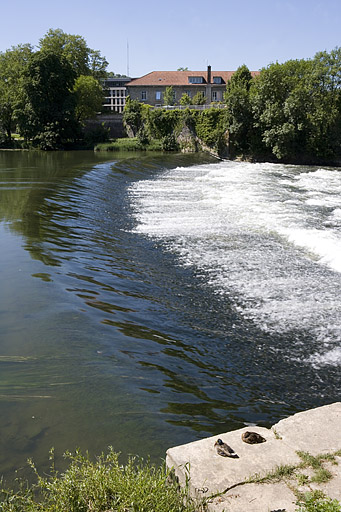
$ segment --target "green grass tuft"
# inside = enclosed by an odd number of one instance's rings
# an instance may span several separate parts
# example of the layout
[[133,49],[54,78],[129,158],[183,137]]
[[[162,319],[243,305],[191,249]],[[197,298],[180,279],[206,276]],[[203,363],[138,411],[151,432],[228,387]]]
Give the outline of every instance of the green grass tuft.
[[31,461],[31,466],[37,477],[37,484],[30,488],[24,486],[17,492],[4,489],[0,490],[0,512],[7,512],[102,512],[106,511],[125,512],[194,512],[204,509],[204,500],[200,503],[190,498],[188,488],[179,489],[177,484],[168,477],[170,473],[165,466],[156,467],[138,458],[130,458],[126,465],[120,465],[119,456],[110,447],[108,453],[100,455],[95,462],[91,461],[88,455],[84,456],[78,451],[74,454],[66,453],[65,457],[70,461],[68,469],[60,475],[55,471],[52,457],[51,476],[41,477]]
[[333,476],[331,472],[325,468],[320,468],[315,471],[315,475],[311,478],[311,482],[319,483],[323,483],[327,482],[332,479],[332,475]]
[[295,511],[300,512],[341,512],[341,504],[337,500],[333,500],[320,491],[314,491],[306,493],[296,504],[300,507]]

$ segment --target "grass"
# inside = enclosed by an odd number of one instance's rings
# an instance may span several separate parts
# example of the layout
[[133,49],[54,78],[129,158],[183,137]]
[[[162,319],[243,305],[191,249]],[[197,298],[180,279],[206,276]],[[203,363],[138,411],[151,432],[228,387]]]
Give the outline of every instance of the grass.
[[[313,491],[309,493],[302,493],[293,483],[293,479],[296,478],[296,482],[298,486],[309,486],[310,483],[315,483],[322,484],[327,482],[332,479],[333,475],[329,470],[324,467],[324,463],[328,462],[337,465],[336,456],[341,456],[341,449],[333,453],[321,454],[313,456],[307,452],[301,451],[296,452],[302,461],[295,465],[279,465],[274,469],[263,475],[259,474],[252,475],[244,481],[234,484],[226,489],[221,493],[217,493],[215,497],[226,493],[236,487],[248,484],[261,484],[285,482],[298,499],[297,504],[301,507],[296,511],[301,512],[341,512],[341,504],[336,500],[332,500],[326,496],[320,491]],[[314,475],[310,477],[299,471],[306,468],[314,469]],[[312,507],[316,501],[316,508]]]
[[65,457],[69,460],[69,467],[63,474],[58,474],[54,467],[53,449],[51,453],[51,476],[41,476],[32,462],[31,466],[36,475],[37,483],[30,487],[24,484],[16,491],[5,489],[0,489],[0,512],[113,512],[197,512],[205,509],[205,500],[200,501],[192,499],[189,495],[188,486],[181,489],[170,477],[170,473],[165,466],[156,467],[138,458],[130,458],[126,465],[120,465],[119,460],[119,455],[109,448],[108,453],[100,456],[95,461],[91,461],[88,455],[83,455],[78,451],[74,454],[66,453]]
[[286,478],[291,478],[297,469],[297,466],[293,465],[279,465],[273,470],[269,472],[262,476],[258,474],[253,475],[248,478],[245,483],[271,483],[278,482]]
[[317,491],[308,492],[298,500],[296,504],[300,507],[296,511],[298,512],[341,512],[341,504],[337,500],[333,500],[325,495],[323,492],[317,490]]
[[106,143],[100,143],[95,146],[95,151],[146,151],[162,151],[162,142],[158,140],[154,140],[147,144],[142,144],[138,138],[122,138]]
[[[41,476],[32,461],[28,462],[36,476],[36,483],[30,487],[22,481],[18,490],[8,489],[3,486],[0,490],[0,512],[153,512],[197,512],[206,510],[208,501],[224,494],[233,488],[252,483],[260,484],[284,482],[296,493],[298,512],[341,512],[340,503],[327,497],[322,491],[301,492],[292,482],[296,480],[296,486],[309,486],[310,482],[324,483],[332,479],[332,474],[323,466],[327,462],[337,465],[336,456],[341,456],[341,451],[313,456],[307,452],[297,452],[302,461],[295,465],[280,465],[263,475],[256,474],[227,488],[224,492],[199,500],[191,497],[189,491],[190,473],[186,474],[186,485],[179,487],[172,474],[164,465],[157,467],[136,457],[130,457],[126,465],[120,464],[118,454],[110,447],[107,453],[97,457],[94,461],[79,451],[73,453],[67,452],[64,456],[68,462],[68,468],[60,475],[54,466],[54,451],[50,452],[51,467],[49,476]],[[299,471],[308,468],[313,469],[314,474],[311,478]]]
[[337,454],[338,456],[340,452],[331,453],[327,454],[320,454],[314,457],[307,452],[301,451],[297,451],[298,454],[302,461],[298,468],[305,468],[309,467],[313,469],[315,473],[311,478],[310,482],[320,483],[324,483],[329,481],[332,477],[332,473],[330,471],[323,467],[323,463],[327,462],[331,462],[333,464],[337,464],[335,457]]

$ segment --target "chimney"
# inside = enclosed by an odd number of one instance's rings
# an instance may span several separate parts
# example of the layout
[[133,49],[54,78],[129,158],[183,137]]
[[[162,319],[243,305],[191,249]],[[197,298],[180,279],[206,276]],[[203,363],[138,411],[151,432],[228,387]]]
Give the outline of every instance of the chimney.
[[207,83],[209,83],[210,85],[211,81],[211,67],[212,66],[208,65],[207,70]]

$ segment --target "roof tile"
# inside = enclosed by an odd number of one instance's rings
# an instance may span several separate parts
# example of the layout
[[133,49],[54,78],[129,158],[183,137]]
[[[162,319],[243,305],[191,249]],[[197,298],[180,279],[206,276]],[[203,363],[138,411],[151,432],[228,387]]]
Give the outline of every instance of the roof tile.
[[[207,71],[187,71],[153,71],[139,78],[133,80],[129,83],[129,87],[138,86],[155,86],[159,85],[166,86],[184,86],[189,85],[188,77],[193,76],[203,76],[205,85],[207,78]],[[234,73],[234,71],[212,71],[211,72],[211,83],[214,77],[222,77],[225,84],[229,80]],[[251,71],[252,77],[260,73],[258,72]],[[200,84],[190,84],[191,85],[202,85]]]

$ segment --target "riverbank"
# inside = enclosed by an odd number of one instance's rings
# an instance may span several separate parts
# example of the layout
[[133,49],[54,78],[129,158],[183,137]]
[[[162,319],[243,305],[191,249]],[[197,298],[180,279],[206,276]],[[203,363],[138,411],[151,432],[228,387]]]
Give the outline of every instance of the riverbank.
[[[307,499],[322,497],[327,502],[333,500],[341,501],[341,438],[340,434],[341,414],[341,402],[298,413],[280,421],[269,429],[255,426],[240,429],[172,448],[167,451],[167,466],[174,469],[176,476],[182,485],[186,485],[189,479],[190,492],[192,496],[209,496],[208,511],[219,512],[226,510],[233,512],[276,510],[291,512],[296,511],[298,502],[304,504]],[[219,437],[236,451],[236,458],[222,457],[215,451],[215,443]],[[250,430],[259,433],[266,441],[259,444],[249,444],[242,442],[242,434]],[[335,508],[317,509],[320,510],[341,510],[335,504]]]
[[[18,491],[2,488],[0,492],[0,507],[3,512],[18,512],[23,510],[40,511],[56,510],[80,512],[84,510],[114,510],[121,512],[128,510],[152,512],[196,512],[200,511],[217,512],[273,511],[290,512],[339,512],[341,508],[341,440],[339,434],[341,415],[341,402],[298,413],[280,421],[270,429],[254,426],[229,432],[167,450],[166,464],[157,467],[136,457],[130,457],[126,465],[121,465],[119,455],[110,448],[106,454],[102,454],[94,461],[77,451],[73,454],[66,452],[65,457],[69,462],[67,469],[61,474],[55,469],[54,450],[50,451],[51,468],[48,476],[41,476],[32,461],[29,465],[36,474],[37,483],[30,487],[22,486]],[[220,437],[235,449],[236,457],[222,457],[215,451],[215,441]],[[247,430],[253,430],[267,439],[260,444],[246,444],[241,441],[241,435]]]

